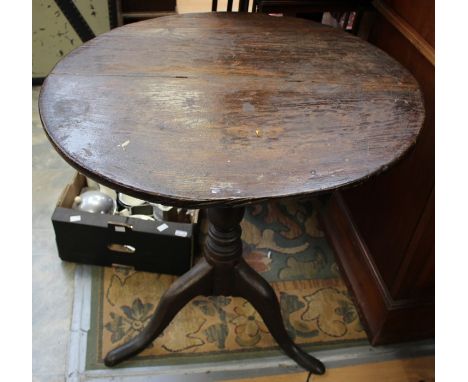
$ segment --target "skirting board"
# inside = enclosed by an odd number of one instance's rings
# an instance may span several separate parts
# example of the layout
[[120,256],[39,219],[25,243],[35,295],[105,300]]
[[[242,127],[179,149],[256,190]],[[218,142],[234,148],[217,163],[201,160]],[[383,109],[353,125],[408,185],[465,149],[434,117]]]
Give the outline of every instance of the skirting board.
[[376,345],[432,337],[434,333],[434,301],[404,300],[397,300],[393,299],[374,262],[371,254],[360,234],[339,191],[337,191],[321,206],[320,220],[329,241],[334,251],[345,281],[352,292],[354,301],[360,312],[361,320],[365,326],[371,345]]

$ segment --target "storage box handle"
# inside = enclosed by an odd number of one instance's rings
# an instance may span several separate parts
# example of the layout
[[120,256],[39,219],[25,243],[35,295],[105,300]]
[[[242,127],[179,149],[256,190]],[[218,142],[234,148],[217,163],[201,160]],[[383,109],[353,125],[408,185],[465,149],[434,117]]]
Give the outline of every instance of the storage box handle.
[[126,254],[132,254],[136,252],[136,248],[130,245],[129,245],[114,243],[112,243],[107,246],[107,248],[111,251]]
[[130,224],[120,222],[110,221],[108,223],[108,228],[115,232],[124,232],[131,231],[133,230],[133,226]]

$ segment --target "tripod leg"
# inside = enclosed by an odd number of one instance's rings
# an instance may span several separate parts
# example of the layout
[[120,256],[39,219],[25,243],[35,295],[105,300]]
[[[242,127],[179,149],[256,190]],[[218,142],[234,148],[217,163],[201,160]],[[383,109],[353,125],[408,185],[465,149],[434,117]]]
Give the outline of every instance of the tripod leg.
[[211,293],[212,287],[212,267],[203,259],[189,271],[175,281],[163,295],[155,312],[150,321],[143,331],[131,340],[123,345],[109,352],[104,361],[106,366],[113,366],[143,351],[155,338],[159,336],[162,332],[169,324],[174,317],[191,299],[199,295],[207,295]]
[[325,371],[325,367],[322,362],[300,349],[290,338],[283,324],[280,308],[277,298],[271,286],[242,259],[235,267],[235,291],[237,295],[244,298],[251,303],[258,312],[264,321],[270,332],[284,352],[301,366],[307,370],[315,374],[323,374]]

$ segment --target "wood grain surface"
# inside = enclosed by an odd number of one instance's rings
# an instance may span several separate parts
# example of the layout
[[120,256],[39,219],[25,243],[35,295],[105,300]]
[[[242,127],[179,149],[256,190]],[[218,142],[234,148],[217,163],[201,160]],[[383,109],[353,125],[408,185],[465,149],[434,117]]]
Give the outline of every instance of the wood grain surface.
[[241,205],[269,198],[302,195],[333,189],[356,182],[383,170],[402,156],[415,141],[424,119],[424,109],[418,85],[408,71],[381,50],[350,34],[302,19],[252,14],[206,13],[164,17],[132,24],[108,32],[76,49],[59,63],[45,81],[40,98],[40,113],[45,130],[56,149],[71,165],[97,181],[137,197],[180,206]]
[[[426,357],[421,357],[362,364],[328,369],[325,375],[315,378],[312,376],[309,382],[369,382],[373,381],[392,382],[435,382],[435,357],[431,356]],[[231,380],[222,379],[223,382],[307,382],[308,373],[304,372],[300,373],[292,373]]]

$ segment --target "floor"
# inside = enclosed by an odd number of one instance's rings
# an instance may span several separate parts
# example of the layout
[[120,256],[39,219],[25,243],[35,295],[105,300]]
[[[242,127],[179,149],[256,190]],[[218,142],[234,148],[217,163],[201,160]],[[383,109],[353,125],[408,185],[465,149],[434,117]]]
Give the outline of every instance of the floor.
[[74,171],[55,153],[43,132],[37,109],[37,102],[39,91],[39,87],[33,87],[32,154],[32,191],[33,197],[32,226],[33,252],[32,265],[33,269],[32,282],[32,307],[33,321],[32,325],[33,335],[32,341],[33,363],[33,381],[55,382],[65,380],[67,351],[72,311],[74,271],[76,267],[72,264],[66,264],[58,260],[55,244],[55,238],[50,219],[55,204],[60,193],[64,186],[71,178]]
[[[416,358],[381,362],[330,369],[325,375],[310,380],[316,380],[319,382],[361,382],[366,381],[397,382],[430,382],[435,381],[434,372],[434,357],[420,357]],[[302,372],[300,373],[279,375],[245,379],[227,380],[223,382],[302,382],[307,381],[307,373]]]

